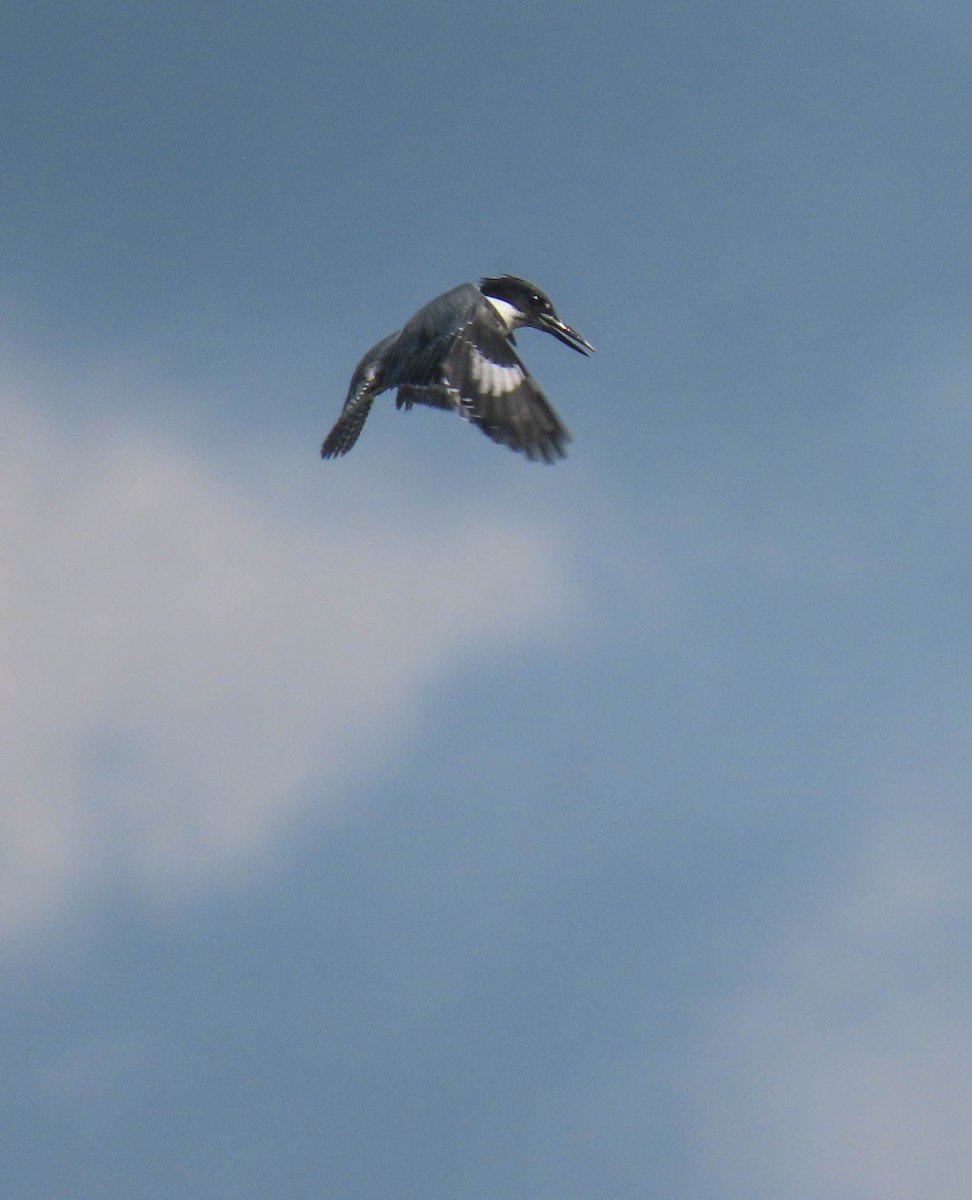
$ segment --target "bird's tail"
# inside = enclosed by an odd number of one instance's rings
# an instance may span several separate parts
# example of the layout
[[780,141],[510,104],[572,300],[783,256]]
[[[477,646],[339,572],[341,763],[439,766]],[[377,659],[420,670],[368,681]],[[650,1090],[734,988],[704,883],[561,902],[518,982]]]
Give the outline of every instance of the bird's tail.
[[336,423],[323,442],[321,453],[322,458],[327,459],[346,454],[353,446],[359,437],[375,396],[373,391],[363,389],[350,403],[346,404]]

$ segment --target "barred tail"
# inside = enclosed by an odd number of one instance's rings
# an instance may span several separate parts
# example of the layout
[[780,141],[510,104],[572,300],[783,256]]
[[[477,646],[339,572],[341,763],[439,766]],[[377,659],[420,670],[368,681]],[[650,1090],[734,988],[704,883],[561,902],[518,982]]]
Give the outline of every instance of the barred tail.
[[346,454],[354,445],[360,434],[375,397],[375,392],[364,389],[343,409],[339,418],[323,443],[321,451],[322,458],[326,459]]

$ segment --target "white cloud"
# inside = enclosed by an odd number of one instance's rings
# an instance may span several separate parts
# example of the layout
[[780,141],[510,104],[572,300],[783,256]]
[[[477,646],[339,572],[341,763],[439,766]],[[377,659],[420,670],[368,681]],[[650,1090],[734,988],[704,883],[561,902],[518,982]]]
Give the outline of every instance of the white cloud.
[[905,1200],[965,1200],[972,1171],[972,1140],[968,1135],[968,1115],[972,1108],[972,1015],[969,1008],[968,918],[972,907],[972,863],[962,794],[937,795],[930,777],[924,785],[884,790],[852,872],[787,935],[757,981],[738,996],[707,1046],[695,1080],[713,1175],[731,1192],[761,1197]]
[[570,592],[556,533],[499,510],[420,506],[352,470],[327,475],[311,451],[288,462],[268,454],[252,474],[143,430],[102,425],[79,438],[22,387],[3,386],[4,436],[0,445],[0,659],[0,936],[38,927],[108,880],[168,895],[257,857],[288,824],[321,807],[335,807],[352,782],[388,767],[406,734],[419,726],[426,685],[459,662],[549,631],[566,618]]

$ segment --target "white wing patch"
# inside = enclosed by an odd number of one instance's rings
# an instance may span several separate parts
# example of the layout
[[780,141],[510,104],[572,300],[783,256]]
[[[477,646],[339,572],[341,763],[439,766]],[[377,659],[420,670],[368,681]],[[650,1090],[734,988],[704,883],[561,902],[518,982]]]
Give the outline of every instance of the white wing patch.
[[471,355],[471,374],[481,391],[493,395],[502,395],[515,390],[520,386],[525,376],[524,370],[516,364],[508,365],[498,364],[473,347]]

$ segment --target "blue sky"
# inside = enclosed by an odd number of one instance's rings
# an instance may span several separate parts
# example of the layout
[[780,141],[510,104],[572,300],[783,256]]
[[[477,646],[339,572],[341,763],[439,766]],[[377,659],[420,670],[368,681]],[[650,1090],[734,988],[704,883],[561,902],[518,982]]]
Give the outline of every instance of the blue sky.
[[[972,17],[955,3],[553,5],[204,3],[139,6],[102,3],[0,5],[0,385],[6,426],[0,448],[0,1046],[0,1131],[5,1195],[34,1199],[405,1197],[786,1200],[960,1200],[972,1170],[966,1118],[972,1104],[972,819],[972,354]],[[588,361],[527,330],[519,347],[575,438],[566,463],[535,467],[443,414],[378,404],[351,456],[323,464],[317,455],[361,352],[454,282],[504,270],[534,278],[599,351]]]

